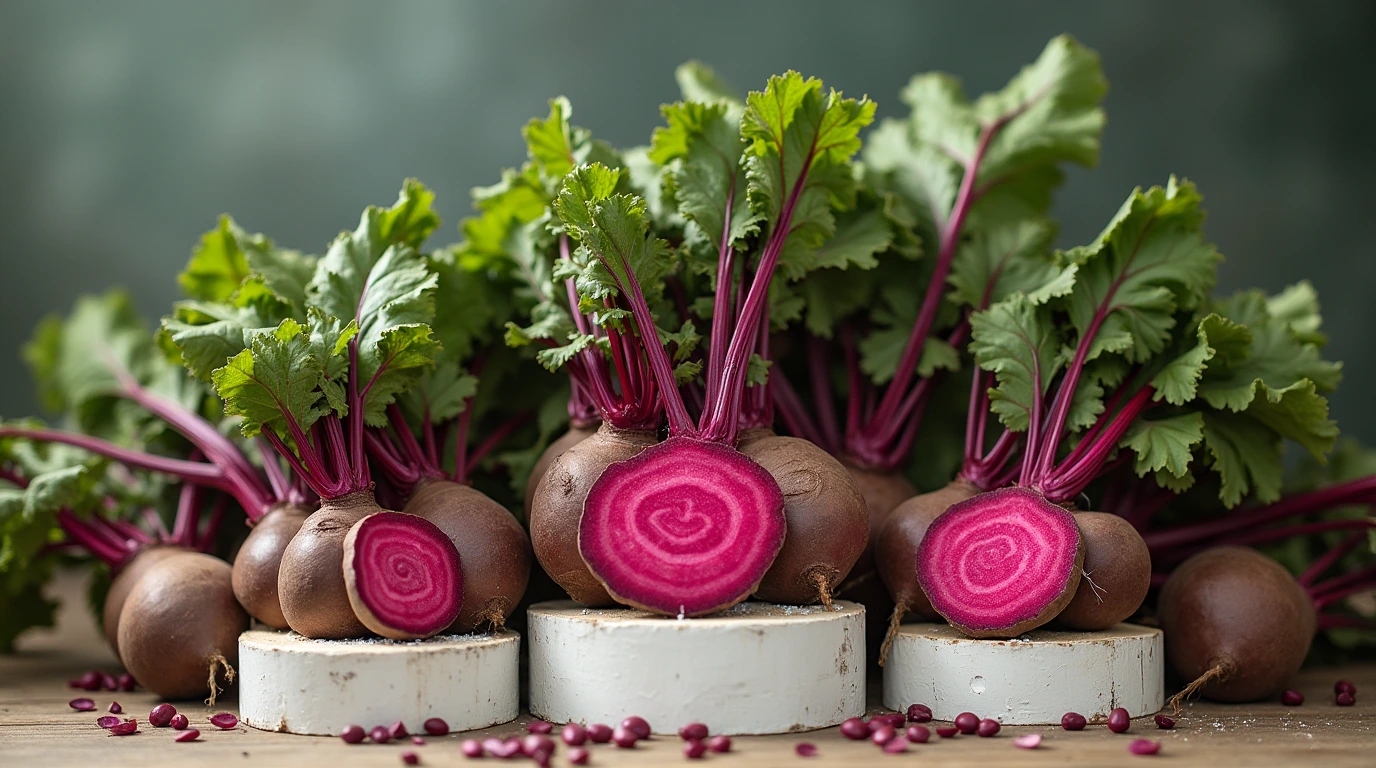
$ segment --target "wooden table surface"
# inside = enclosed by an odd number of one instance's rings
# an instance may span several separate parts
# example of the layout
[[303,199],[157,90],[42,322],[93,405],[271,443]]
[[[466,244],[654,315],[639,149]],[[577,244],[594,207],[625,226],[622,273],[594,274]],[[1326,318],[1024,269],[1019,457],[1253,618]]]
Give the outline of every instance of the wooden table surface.
[[[1302,707],[1289,709],[1276,702],[1248,705],[1191,704],[1173,731],[1159,731],[1150,718],[1135,720],[1128,734],[1117,735],[1100,726],[1073,734],[1054,727],[1006,727],[993,739],[964,736],[911,746],[904,755],[887,756],[868,742],[846,742],[835,728],[805,734],[735,738],[732,754],[710,754],[705,762],[723,766],[844,766],[880,763],[952,766],[1042,765],[1107,766],[1126,760],[1165,760],[1175,765],[1240,766],[1291,765],[1376,767],[1376,663],[1337,670],[1306,670],[1296,682],[1308,699]],[[303,737],[255,731],[242,727],[220,732],[205,721],[215,711],[235,711],[233,699],[211,709],[198,702],[178,706],[203,733],[198,743],[174,743],[174,730],[148,728],[145,717],[158,698],[146,692],[90,694],[66,687],[65,681],[93,668],[116,672],[118,667],[79,598],[66,599],[57,630],[30,633],[15,656],[0,656],[0,768],[24,766],[176,766],[199,765],[268,766],[401,766],[401,752],[415,750],[424,766],[461,766],[469,763],[460,752],[461,735],[427,739],[427,745],[348,745],[336,738]],[[627,751],[604,745],[593,746],[590,765],[619,766],[683,765],[680,740],[658,736]],[[139,734],[113,738],[93,723],[117,699],[127,716],[140,719]],[[1331,685],[1339,676],[1353,680],[1360,692],[1357,706],[1342,708],[1333,704]],[[1132,738],[1160,739],[1163,747],[1155,758],[1136,758],[1126,751]],[[1034,732],[1043,733],[1042,747],[1033,751],[1014,749],[1010,737]],[[506,736],[524,734],[525,719],[470,735]],[[75,712],[68,707],[68,700],[86,695],[98,702],[96,712]],[[817,746],[818,756],[804,760],[795,755],[795,745],[806,742]],[[569,765],[561,748],[551,765]],[[877,679],[872,682],[871,699],[877,701]]]

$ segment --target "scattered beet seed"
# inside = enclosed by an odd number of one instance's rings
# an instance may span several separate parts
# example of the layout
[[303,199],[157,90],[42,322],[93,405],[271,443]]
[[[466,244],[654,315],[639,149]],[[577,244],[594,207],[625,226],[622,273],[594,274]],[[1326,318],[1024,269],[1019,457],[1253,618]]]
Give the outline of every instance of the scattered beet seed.
[[571,765],[586,765],[589,761],[590,754],[587,749],[580,747],[575,747],[567,751],[567,758]]
[[[239,720],[233,713],[223,712],[214,715],[209,718],[209,721],[218,728],[224,730],[231,729],[238,725]],[[402,727],[401,737],[406,735],[404,727]],[[393,727],[400,726],[399,722]],[[389,735],[392,733],[389,728]]]
[[119,690],[119,685],[117,679],[112,675],[103,673],[101,676],[101,684],[104,689],[110,691],[115,691]]
[[870,736],[871,740],[874,744],[882,746],[890,742],[896,737],[896,733],[895,729],[885,723],[884,725],[872,732]]
[[1304,702],[1304,697],[1302,693],[1293,689],[1287,689],[1282,693],[1281,700],[1284,705],[1293,707],[1302,705]]
[[418,746],[424,746],[426,743],[425,739],[420,736],[413,736],[411,740],[413,745]]
[[387,727],[379,725],[374,727],[369,734],[370,739],[374,742],[380,744],[384,744],[391,740]]
[[1107,723],[1109,730],[1115,733],[1125,733],[1130,729],[1131,723],[1131,718],[1125,708],[1115,708],[1110,713],[1108,717]]
[[1076,731],[1083,730],[1087,724],[1087,720],[1083,715],[1073,712],[1068,712],[1061,718],[1061,724],[1063,729],[1069,731]]
[[625,726],[621,725],[613,730],[612,741],[620,748],[633,748],[638,740],[637,735]]
[[1016,748],[1025,749],[1035,749],[1040,745],[1042,738],[1041,734],[1034,733],[1015,737],[1011,741]]
[[447,735],[450,729],[446,721],[436,717],[427,719],[423,725],[423,730],[428,734],[434,736],[440,736]]
[[708,747],[699,739],[687,739],[683,747],[683,753],[687,759],[700,759],[705,756]]
[[170,704],[163,703],[156,706],[151,710],[148,718],[151,726],[158,727],[166,727],[170,725],[172,719],[177,713],[175,707]]
[[98,717],[96,724],[103,729],[109,729],[113,726],[121,722],[120,718],[110,715]]
[[134,691],[137,686],[136,682],[132,675],[128,673],[124,673],[118,677],[119,688],[121,691],[130,692]]
[[899,736],[882,745],[882,751],[887,754],[900,754],[906,752],[908,744],[906,739],[901,736]]
[[400,755],[402,762],[406,765],[411,766],[420,765],[420,757],[415,752],[409,751],[404,751]]
[[951,738],[956,736],[959,731],[955,726],[937,726],[935,730],[939,737],[946,738]]
[[863,740],[869,736],[869,728],[866,722],[857,717],[852,717],[842,722],[839,728],[842,735],[848,739],[853,740]]
[[189,719],[183,714],[179,713],[174,715],[169,724],[174,730],[186,730],[189,726]]
[[362,742],[368,736],[360,725],[347,725],[340,733],[340,737],[345,743],[352,744],[357,744]]
[[587,733],[588,739],[594,743],[603,744],[610,742],[613,736],[613,729],[608,725],[599,723],[595,723],[587,727]]
[[1353,706],[1355,703],[1355,694],[1348,692],[1344,692],[1337,695],[1335,702],[1338,706]]
[[1172,718],[1165,715],[1156,715],[1154,719],[1156,724],[1159,729],[1170,730],[1174,728],[1177,722]]
[[561,730],[561,738],[564,743],[570,746],[582,746],[586,741],[588,736],[587,731],[582,725],[575,723],[571,723],[564,726]]
[[927,743],[930,737],[930,732],[927,727],[915,724],[907,727],[905,734],[907,740],[914,743]]
[[178,743],[196,741],[200,735],[200,731],[196,729],[188,729],[177,734],[173,739]]
[[122,714],[122,706],[116,701],[112,701],[109,706],[108,711],[112,714]]
[[977,735],[981,737],[991,737],[997,735],[1001,728],[1000,723],[996,720],[990,718],[986,718],[979,721],[976,731]]
[[1333,688],[1335,696],[1345,692],[1355,696],[1356,692],[1356,686],[1350,680],[1341,679],[1336,681]]
[[83,674],[80,678],[73,681],[69,681],[69,686],[88,691],[95,691],[100,689],[102,681],[101,673],[95,671],[91,671]]
[[403,722],[399,720],[388,726],[387,729],[389,737],[394,740],[399,740],[409,735],[409,733]]
[[551,732],[553,728],[552,724],[543,720],[533,720],[527,726],[527,732],[533,734],[547,734]]
[[137,719],[130,719],[114,725],[109,729],[112,735],[123,736],[132,734],[137,732]]
[[732,741],[730,737],[726,735],[719,735],[711,738],[708,742],[708,750],[715,753],[725,753],[730,752],[732,745]]
[[461,746],[461,750],[466,757],[473,758],[483,757],[484,751],[483,746],[479,741],[472,739],[467,739],[462,742]]
[[487,753],[495,757],[505,759],[513,757],[521,753],[522,744],[519,738],[513,737],[504,741],[496,738],[489,738],[484,740],[481,746]]
[[703,740],[707,738],[709,734],[709,729],[704,723],[691,723],[680,727],[678,733],[681,739],[688,740]]
[[521,740],[523,754],[528,757],[533,757],[539,752],[543,751],[552,753],[555,748],[555,744],[551,738],[542,734],[529,734]]
[[638,739],[649,739],[651,736],[651,728],[647,721],[642,717],[638,716],[629,716],[622,721],[621,725],[633,732]]
[[1129,745],[1129,752],[1134,755],[1146,756],[1159,754],[1161,748],[1161,742],[1147,739],[1135,739]]
[[968,712],[963,712],[956,716],[954,723],[955,727],[963,734],[967,735],[974,734],[977,730],[979,723],[979,718],[975,714]]
[[933,718],[933,713],[930,707],[924,704],[913,704],[908,707],[906,717],[909,722],[920,723],[930,722]]
[[77,711],[94,711],[96,706],[93,700],[88,698],[79,698],[69,701],[69,707]]
[[806,758],[815,756],[819,753],[817,748],[814,744],[803,742],[805,743],[800,743],[795,746],[795,752],[798,756]]

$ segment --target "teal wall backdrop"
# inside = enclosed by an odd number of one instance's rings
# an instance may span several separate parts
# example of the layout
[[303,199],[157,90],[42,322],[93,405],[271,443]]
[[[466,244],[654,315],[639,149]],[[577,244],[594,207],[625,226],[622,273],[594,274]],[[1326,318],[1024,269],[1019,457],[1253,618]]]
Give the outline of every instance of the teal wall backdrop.
[[123,284],[151,318],[164,312],[176,295],[174,276],[196,239],[222,211],[290,246],[319,250],[368,203],[391,203],[403,177],[415,175],[436,189],[448,239],[468,207],[468,188],[489,183],[524,156],[518,128],[555,94],[571,97],[577,122],[618,145],[643,143],[660,120],[654,105],[676,98],[672,69],[685,58],[703,58],[739,87],[759,87],[770,73],[792,67],[851,93],[868,92],[883,116],[902,113],[896,94],[914,72],[940,68],[962,76],[970,93],[999,86],[1057,33],[1067,31],[1101,52],[1111,88],[1101,168],[1072,174],[1056,205],[1066,245],[1091,239],[1133,186],[1163,182],[1172,171],[1198,181],[1211,211],[1208,232],[1226,255],[1221,291],[1252,284],[1273,290],[1304,277],[1318,285],[1336,357],[1348,361],[1345,385],[1333,403],[1346,432],[1376,442],[1376,410],[1360,403],[1376,385],[1376,194],[1375,4],[1358,2],[1185,1],[1121,2],[405,2],[87,2],[6,0],[0,8],[0,416],[28,415],[37,408],[18,350],[42,314],[66,310],[78,294]]

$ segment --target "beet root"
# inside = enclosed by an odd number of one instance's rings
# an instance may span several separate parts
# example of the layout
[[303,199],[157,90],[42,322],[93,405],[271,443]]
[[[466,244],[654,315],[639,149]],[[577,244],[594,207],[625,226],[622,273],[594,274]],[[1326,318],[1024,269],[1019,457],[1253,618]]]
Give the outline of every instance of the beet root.
[[874,551],[880,535],[891,515],[898,506],[917,495],[917,490],[905,477],[897,472],[885,472],[863,467],[853,459],[843,456],[838,458],[864,499],[869,522],[869,538],[866,548],[852,570],[851,579],[870,572],[874,567]]
[[310,515],[283,553],[279,570],[278,593],[283,614],[290,628],[306,637],[320,639],[356,638],[367,634],[368,630],[353,612],[343,574],[344,540],[353,525],[368,515],[381,511],[370,491],[362,491],[323,502],[319,510]]
[[223,687],[233,682],[239,635],[249,627],[249,618],[233,595],[230,564],[209,555],[183,551],[148,568],[128,594],[119,619],[119,645],[124,665],[143,687],[167,699],[199,698],[208,694],[212,703]]
[[1084,572],[1073,598],[1056,618],[1057,623],[1076,630],[1095,631],[1106,629],[1132,616],[1146,598],[1151,582],[1151,562],[1149,550],[1138,531],[1124,519],[1116,515],[1099,512],[1082,512],[1074,514],[1085,543]]
[[499,631],[516,607],[527,587],[531,568],[531,550],[526,531],[505,507],[471,487],[441,480],[421,480],[403,511],[419,516],[437,525],[453,543],[458,551],[462,572],[462,605],[452,630],[459,632],[468,632],[486,626]]
[[783,495],[787,529],[783,546],[755,592],[757,598],[772,602],[797,605],[821,602],[829,607],[834,590],[850,572],[867,546],[869,527],[865,500],[849,474],[839,461],[807,440],[776,436],[769,430],[760,430],[742,437],[737,451],[764,468],[774,479]]
[[552,462],[538,486],[530,507],[529,524],[533,552],[546,573],[576,601],[589,606],[608,606],[616,604],[602,584],[589,570],[578,550],[577,538],[585,501],[594,484],[609,465],[629,459],[657,442],[657,433],[649,430],[621,430],[604,423],[595,434],[567,450]]
[[917,579],[935,609],[954,627],[973,637],[1011,638],[1036,628],[1053,619],[1072,600],[1081,578],[1084,558],[1084,540],[1072,514],[1033,490],[1015,487],[984,493],[951,506],[931,523],[917,551]]
[[578,547],[590,570],[619,602],[666,615],[696,616],[711,613],[739,603],[756,590],[784,544],[786,527],[783,495],[773,477],[757,463],[727,446],[676,436],[641,452],[633,458],[607,467],[589,493],[579,528]]
[[1213,700],[1225,702],[1249,702],[1269,697],[1280,691],[1299,668],[1307,654],[1316,629],[1317,619],[1313,602],[1303,588],[1281,565],[1251,548],[1231,546],[1206,550],[1189,558],[1172,572],[1158,599],[1158,616],[1165,634],[1167,660],[1179,677],[1193,681],[1170,701],[1178,715],[1179,703],[1196,691]]
[[235,596],[253,618],[274,629],[286,629],[288,625],[282,610],[278,594],[278,579],[281,560],[285,550],[312,512],[307,508],[292,504],[282,504],[272,508],[256,522],[234,558],[232,583]]
[[102,625],[107,642],[119,657],[118,631],[122,609],[129,594],[135,585],[150,568],[169,556],[187,553],[191,550],[175,546],[154,545],[143,549],[131,558],[115,575],[107,592],[102,611]]
[[353,612],[368,629],[380,636],[398,640],[419,639],[434,636],[454,623],[459,614],[463,589],[460,557],[454,544],[438,526],[416,515],[381,510],[358,521],[349,531],[344,540],[342,570]]
[[534,497],[540,482],[553,462],[566,451],[597,433],[598,424],[585,426],[571,426],[568,431],[550,443],[538,458],[534,465],[526,487],[524,498],[524,510],[529,517]]

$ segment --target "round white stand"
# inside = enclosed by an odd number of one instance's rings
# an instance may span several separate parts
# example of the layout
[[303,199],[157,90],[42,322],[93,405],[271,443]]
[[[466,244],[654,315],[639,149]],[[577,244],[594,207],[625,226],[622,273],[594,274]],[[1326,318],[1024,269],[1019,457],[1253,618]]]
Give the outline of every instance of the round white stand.
[[1164,651],[1162,630],[1124,623],[1102,632],[1036,631],[1015,640],[975,640],[945,624],[904,624],[898,631],[884,671],[883,705],[901,712],[915,702],[930,706],[936,720],[950,720],[965,711],[1013,725],[1059,724],[1065,712],[1079,712],[1091,722],[1104,722],[1112,709],[1122,707],[1134,718],[1159,711],[1164,702]]
[[716,735],[778,734],[828,727],[865,712],[865,646],[863,606],[839,600],[833,612],[819,606],[797,607],[748,602],[713,616],[680,620],[631,609],[589,609],[568,601],[538,603],[529,609],[530,675],[530,711],[551,722],[618,723],[629,714],[645,717],[656,733],[673,734],[682,725],[701,721]]
[[513,720],[519,714],[519,635],[509,630],[495,635],[442,636],[421,641],[393,641],[378,639],[335,641],[311,640],[291,632],[247,631],[240,636],[238,675],[240,718],[245,724],[262,730],[311,735],[337,735],[344,726],[356,723],[366,729],[402,720],[412,733],[421,732],[422,723],[430,717],[442,717],[454,731],[471,730]]

